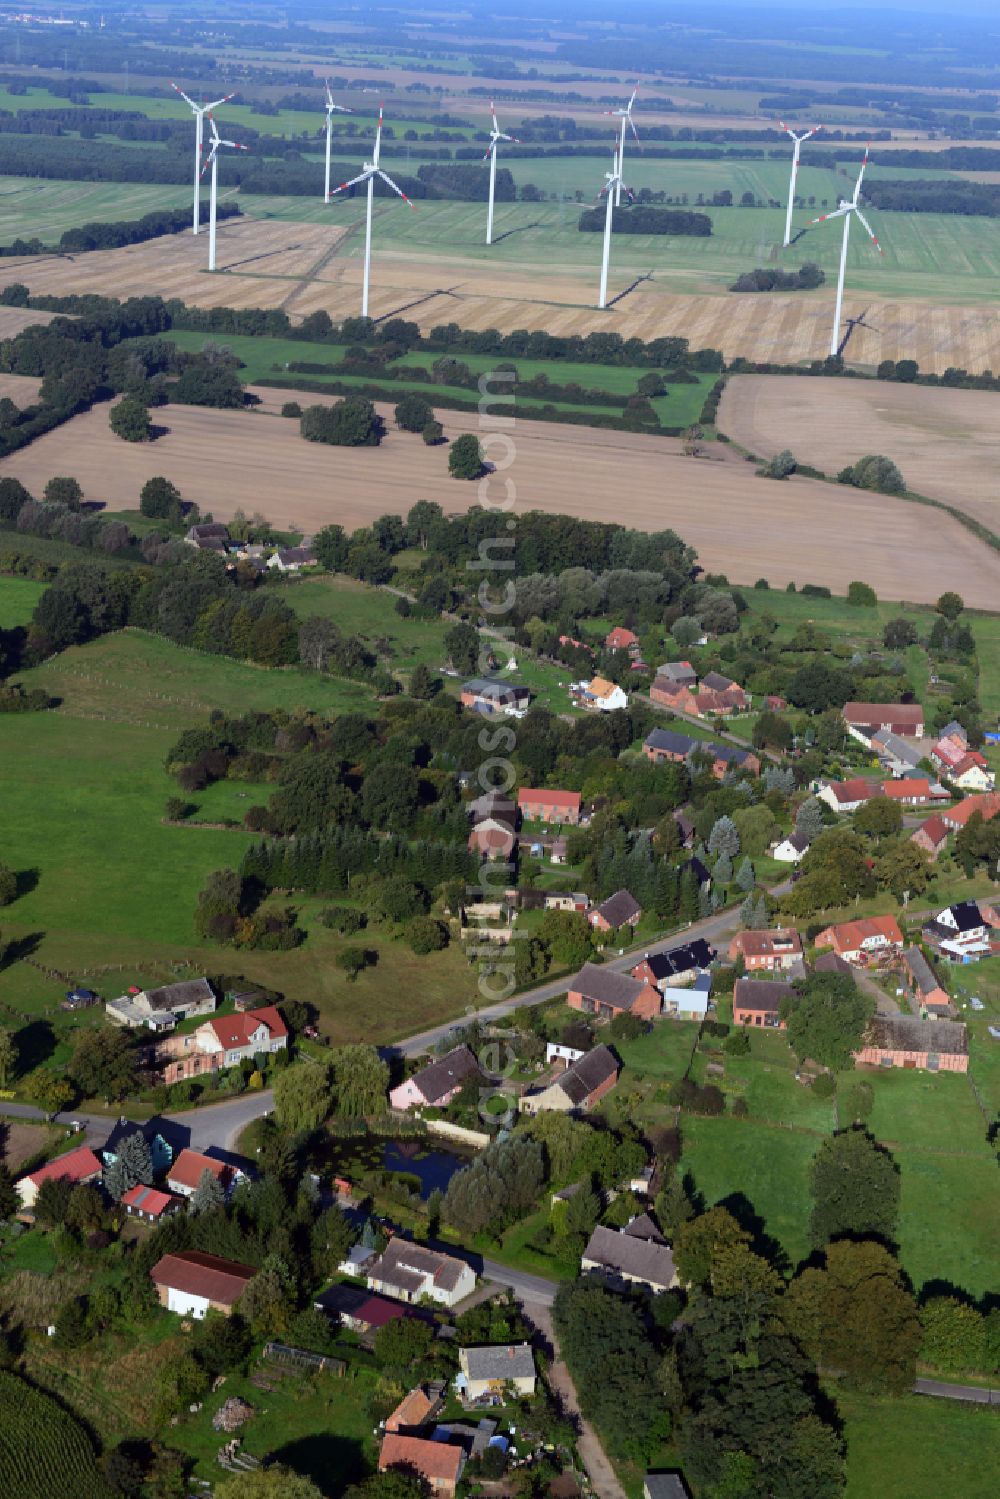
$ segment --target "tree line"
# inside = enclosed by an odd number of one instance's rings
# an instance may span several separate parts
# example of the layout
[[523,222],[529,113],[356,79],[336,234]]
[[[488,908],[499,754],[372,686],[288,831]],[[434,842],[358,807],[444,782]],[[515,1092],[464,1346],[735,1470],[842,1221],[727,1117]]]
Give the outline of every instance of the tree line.
[[[612,232],[619,234],[636,234],[708,237],[712,234],[712,220],[707,214],[679,209],[669,209],[637,204],[612,209]],[[581,232],[604,232],[607,209],[603,206],[581,212],[577,227]]]
[[[112,222],[95,221],[64,231],[54,248],[36,238],[28,241],[17,239],[7,246],[0,246],[0,257],[47,254],[53,251],[66,254],[121,247],[188,230],[191,224],[191,210],[186,208],[174,210],[155,210],[137,219]],[[242,211],[237,203],[218,204],[217,217],[221,220],[240,216]]]

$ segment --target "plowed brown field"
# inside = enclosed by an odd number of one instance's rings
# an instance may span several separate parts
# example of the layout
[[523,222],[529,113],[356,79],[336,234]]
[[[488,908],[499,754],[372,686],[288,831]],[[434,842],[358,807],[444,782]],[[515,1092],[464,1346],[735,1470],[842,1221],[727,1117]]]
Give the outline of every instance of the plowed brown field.
[[755,454],[766,457],[790,447],[798,459],[831,474],[868,453],[886,454],[898,464],[910,488],[959,508],[1000,534],[1000,494],[997,477],[1000,467],[1000,393],[807,377],[776,377],[745,375],[729,379],[718,416],[721,430]]
[[[134,507],[145,479],[162,474],[177,484],[183,495],[224,520],[238,508],[261,511],[279,527],[299,526],[309,533],[330,522],[358,527],[387,512],[404,513],[420,497],[436,501],[449,513],[505,495],[508,478],[517,489],[513,512],[539,508],[648,529],[673,528],[696,548],[705,567],[746,583],[764,575],[773,584],[815,582],[842,592],[856,577],[871,583],[884,598],[926,602],[955,587],[972,606],[993,607],[1000,593],[1000,560],[951,518],[906,502],[798,478],[780,485],[755,478],[750,466],[738,461],[686,458],[677,443],[651,437],[517,420],[513,431],[514,461],[485,488],[448,477],[446,448],[427,449],[418,438],[390,429],[380,449],[337,448],[304,442],[295,422],[264,411],[232,412],[169,406],[156,416],[170,431],[152,445],[124,444],[109,433],[106,407],[95,408],[0,463],[0,474],[15,474],[36,494],[53,474],[75,474],[89,498],[119,509]],[[476,414],[438,412],[449,437],[478,428]],[[506,443],[497,442],[486,454],[497,465],[507,464]]]

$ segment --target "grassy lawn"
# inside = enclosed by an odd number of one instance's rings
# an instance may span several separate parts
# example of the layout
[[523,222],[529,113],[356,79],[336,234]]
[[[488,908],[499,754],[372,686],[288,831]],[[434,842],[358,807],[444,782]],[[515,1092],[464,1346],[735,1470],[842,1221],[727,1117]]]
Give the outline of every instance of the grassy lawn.
[[738,1198],[750,1204],[768,1236],[778,1241],[793,1266],[809,1254],[808,1225],[809,1198],[807,1168],[819,1142],[816,1136],[747,1119],[697,1117],[685,1114],[680,1122],[684,1144],[680,1170],[690,1174],[707,1207]]
[[28,579],[0,576],[0,629],[10,629],[16,626],[28,624],[38,599],[45,590],[45,584]]
[[26,1271],[40,1275],[47,1276],[56,1268],[56,1257],[51,1245],[51,1237],[40,1229],[32,1229],[18,1236],[0,1238],[0,1277]]
[[[936,1075],[924,1072],[890,1069],[873,1076],[875,1103],[868,1125],[873,1133],[892,1148],[901,1147],[987,1159],[993,1154],[986,1141],[986,1125],[966,1075],[941,1073]],[[840,1086],[850,1079],[841,1074]]]
[[671,1082],[682,1076],[688,1067],[699,1029],[697,1022],[664,1020],[655,1025],[649,1033],[632,1041],[615,1041],[615,1047],[629,1075]]
[[940,1499],[946,1495],[959,1499],[989,1499],[995,1492],[995,1452],[999,1435],[997,1411],[956,1402],[913,1396],[897,1399],[852,1395],[837,1390],[835,1398],[846,1425],[848,1472],[846,1499]]

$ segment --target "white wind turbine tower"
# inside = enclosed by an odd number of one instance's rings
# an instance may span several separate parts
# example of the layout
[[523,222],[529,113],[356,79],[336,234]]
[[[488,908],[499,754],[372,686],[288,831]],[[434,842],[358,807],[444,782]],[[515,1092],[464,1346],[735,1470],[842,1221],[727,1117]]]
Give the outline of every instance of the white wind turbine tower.
[[198,105],[172,81],[171,86],[190,107],[194,114],[196,123],[196,140],[194,174],[193,232],[197,236],[200,226],[200,182],[202,174],[204,139],[204,117],[235,96],[230,94],[214,102]]
[[622,183],[620,159],[617,148],[613,148],[612,171],[605,173],[605,187],[600,191],[607,194],[600,289],[598,307],[603,310],[607,304],[607,289],[612,231],[613,212],[616,190],[619,194],[623,188],[630,200],[633,196],[631,190]]
[[824,127],[817,125],[800,136],[796,135],[784,121],[779,121],[780,126],[792,139],[794,146],[783,247],[788,247],[791,239],[791,227],[797,177],[800,163],[800,149],[805,142]]
[[365,163],[363,172],[353,179],[343,183],[335,189],[331,197],[351,187],[367,182],[367,204],[362,306],[362,318],[368,315],[374,183],[376,178],[380,178],[412,208],[415,206],[408,197],[380,167],[380,150],[383,121],[383,107],[380,103],[378,124],[372,160]]
[[[623,167],[626,124],[630,127],[637,143],[639,138],[632,119],[632,109],[639,90],[638,81],[626,106],[620,109],[603,111],[608,115],[621,118],[620,135],[618,147],[618,168],[619,174]],[[621,200],[622,183],[619,177],[615,198],[615,207],[620,206]]]
[[484,155],[484,162],[488,157],[490,161],[490,169],[488,211],[486,241],[487,246],[492,245],[497,148],[498,142],[502,140],[520,144],[519,138],[500,132],[498,124],[494,101],[490,103],[492,123],[489,147]]
[[331,154],[333,114],[337,112],[352,112],[348,107],[340,105],[334,102],[329,82],[325,81],[326,101],[325,162],[325,202],[329,204],[331,193],[330,183],[331,177]]
[[830,354],[835,357],[839,350],[839,336],[842,311],[846,264],[851,218],[856,215],[880,254],[882,249],[874,232],[858,206],[864,173],[869,159],[870,142],[866,148],[851,200],[841,198],[837,209],[810,222],[810,226],[838,218],[844,218],[844,225]]
[[208,269],[213,272],[216,268],[216,233],[217,197],[218,153],[221,146],[241,150],[249,150],[247,146],[220,137],[213,117],[209,112],[208,119],[211,131],[211,148],[202,170],[202,174],[211,168],[210,198],[209,261]]

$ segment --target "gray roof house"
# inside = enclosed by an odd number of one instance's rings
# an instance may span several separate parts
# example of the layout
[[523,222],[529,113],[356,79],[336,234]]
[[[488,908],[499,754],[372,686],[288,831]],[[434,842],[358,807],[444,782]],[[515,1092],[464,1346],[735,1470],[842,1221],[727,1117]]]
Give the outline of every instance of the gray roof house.
[[531,1395],[535,1392],[536,1376],[534,1357],[530,1343],[461,1348],[459,1352],[460,1374],[456,1383],[469,1399],[477,1399],[501,1389],[505,1385],[514,1385],[519,1394]]
[[601,1045],[585,1053],[548,1083],[521,1096],[519,1107],[522,1112],[532,1114],[548,1109],[553,1109],[564,1112],[588,1110],[616,1084],[620,1071],[618,1057],[606,1046]]
[[697,680],[697,674],[692,665],[687,661],[666,662],[655,669],[657,677],[665,678],[670,682],[677,685],[693,686]]
[[163,986],[110,1000],[105,1005],[106,1013],[113,1022],[131,1028],[146,1027],[155,1031],[172,1030],[177,1022],[193,1016],[213,1013],[216,1008],[216,996],[206,977]]
[[655,1293],[666,1291],[678,1283],[678,1277],[671,1250],[659,1237],[646,1238],[597,1224],[581,1257],[581,1271],[594,1271],[618,1283],[644,1285]]
[[642,908],[638,901],[626,890],[619,890],[593,909],[587,916],[593,926],[601,926],[606,929],[616,930],[626,925],[634,925],[641,918]]
[[376,1261],[367,1268],[367,1281],[369,1289],[409,1303],[418,1303],[424,1298],[449,1306],[461,1301],[475,1289],[475,1273],[464,1260],[395,1236]]
[[647,1473],[644,1478],[643,1499],[689,1499],[689,1493],[679,1473]]

